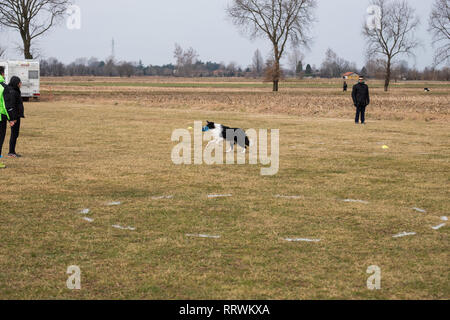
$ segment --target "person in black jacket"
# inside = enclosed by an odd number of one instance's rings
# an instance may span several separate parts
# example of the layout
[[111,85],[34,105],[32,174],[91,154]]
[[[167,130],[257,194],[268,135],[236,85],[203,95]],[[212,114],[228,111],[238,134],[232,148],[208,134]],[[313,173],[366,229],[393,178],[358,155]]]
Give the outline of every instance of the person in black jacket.
[[360,77],[359,80],[358,84],[354,85],[352,93],[353,102],[356,109],[355,123],[357,124],[359,123],[359,119],[361,116],[361,123],[365,125],[365,110],[366,108],[370,103],[369,89],[367,85],[366,85],[364,81],[364,77]]
[[8,113],[10,117],[11,134],[10,141],[9,152],[8,157],[17,158],[22,156],[17,154],[15,149],[17,140],[20,132],[21,118],[24,118],[24,109],[23,102],[20,89],[22,84],[21,80],[17,76],[13,76],[10,81],[9,86],[12,90],[12,102],[11,107],[8,108]]

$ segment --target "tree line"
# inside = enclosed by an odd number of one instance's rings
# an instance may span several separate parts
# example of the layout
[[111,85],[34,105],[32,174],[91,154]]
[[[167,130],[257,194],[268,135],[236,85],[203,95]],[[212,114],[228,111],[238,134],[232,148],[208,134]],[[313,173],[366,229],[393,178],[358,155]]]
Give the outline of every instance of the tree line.
[[[40,61],[41,76],[96,76],[119,77],[146,76],[184,77],[247,77],[260,78],[266,81],[272,81],[273,63],[273,58],[264,59],[259,48],[255,51],[250,65],[244,68],[233,62],[227,64],[208,61],[204,62],[198,59],[199,55],[193,48],[184,49],[176,43],[174,53],[175,64],[155,65],[145,65],[141,62],[116,61],[112,56],[102,61],[96,58],[80,58],[69,64],[65,64],[54,58],[44,59]],[[369,78],[378,79],[384,79],[386,68],[384,59],[369,59],[360,70],[356,64],[338,56],[330,47],[326,52],[325,57],[320,67],[305,63],[305,57],[300,51],[295,51],[290,54],[285,67],[280,64],[279,79],[290,78],[309,78],[313,77],[330,78],[341,78],[345,72],[354,72]],[[391,69],[391,76],[393,80],[431,80],[450,81],[450,67],[444,67],[440,69],[431,67],[420,70],[414,67],[410,68],[406,60],[401,60],[392,64]]]
[[222,63],[196,61],[188,64],[182,64],[149,65],[144,65],[141,61],[137,62],[119,61],[109,58],[104,61],[96,58],[80,58],[69,64],[65,64],[59,61],[55,58],[48,58],[40,61],[41,76],[96,76],[119,77],[146,76],[185,77],[245,77],[254,76],[250,68],[243,69],[233,62],[226,65]]

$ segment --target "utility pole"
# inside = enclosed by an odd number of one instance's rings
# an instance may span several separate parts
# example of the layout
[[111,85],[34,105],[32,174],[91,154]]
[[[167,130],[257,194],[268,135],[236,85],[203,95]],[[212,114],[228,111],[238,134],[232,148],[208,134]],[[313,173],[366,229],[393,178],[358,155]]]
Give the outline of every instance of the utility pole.
[[115,42],[113,37],[112,41],[111,52],[111,56],[113,60],[115,57]]

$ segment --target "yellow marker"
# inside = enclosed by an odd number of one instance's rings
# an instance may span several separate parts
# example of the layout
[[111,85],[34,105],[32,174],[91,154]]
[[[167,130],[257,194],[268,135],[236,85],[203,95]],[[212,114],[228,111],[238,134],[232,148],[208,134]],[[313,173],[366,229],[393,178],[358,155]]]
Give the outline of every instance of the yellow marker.
[[388,149],[390,148],[386,145],[383,145],[382,148],[386,150],[387,149]]
[[192,130],[193,128],[192,127],[188,127],[188,130]]

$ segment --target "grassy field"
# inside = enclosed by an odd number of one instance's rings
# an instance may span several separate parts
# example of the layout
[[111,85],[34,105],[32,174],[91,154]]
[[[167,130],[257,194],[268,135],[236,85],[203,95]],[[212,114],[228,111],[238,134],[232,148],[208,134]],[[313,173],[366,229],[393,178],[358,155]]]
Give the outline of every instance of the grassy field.
[[[280,93],[270,93],[270,86],[254,80],[156,79],[117,79],[43,78],[42,101],[25,103],[26,114],[18,144],[22,159],[4,159],[7,168],[0,171],[3,183],[0,195],[0,299],[398,299],[450,299],[448,225],[436,231],[430,227],[443,223],[441,217],[450,215],[450,139],[449,111],[450,85],[446,83],[405,83],[394,85],[390,92],[384,94],[378,82],[369,82],[373,89],[366,127],[353,124],[353,107],[348,93],[340,93],[340,81],[301,81],[282,84]],[[173,129],[192,127],[196,121],[210,120],[238,127],[280,129],[280,170],[276,176],[260,176],[261,165],[173,165],[170,156],[175,143],[170,140]],[[380,266],[382,274],[381,290],[368,291],[366,269],[372,265]],[[81,267],[81,290],[67,290],[67,267],[72,264]],[[313,238],[321,242],[286,242],[284,238]],[[208,194],[233,194],[226,198],[208,199]],[[196,238],[186,234],[217,235],[221,238]],[[417,232],[412,236],[393,238],[399,232]],[[136,230],[117,230],[113,225],[130,226]],[[368,203],[347,202],[343,199],[363,200]],[[432,87],[432,92],[427,94],[420,89]],[[91,209],[88,215],[79,214],[85,208]],[[413,207],[425,209],[426,213],[416,212]],[[120,205],[108,206],[118,200]]]

